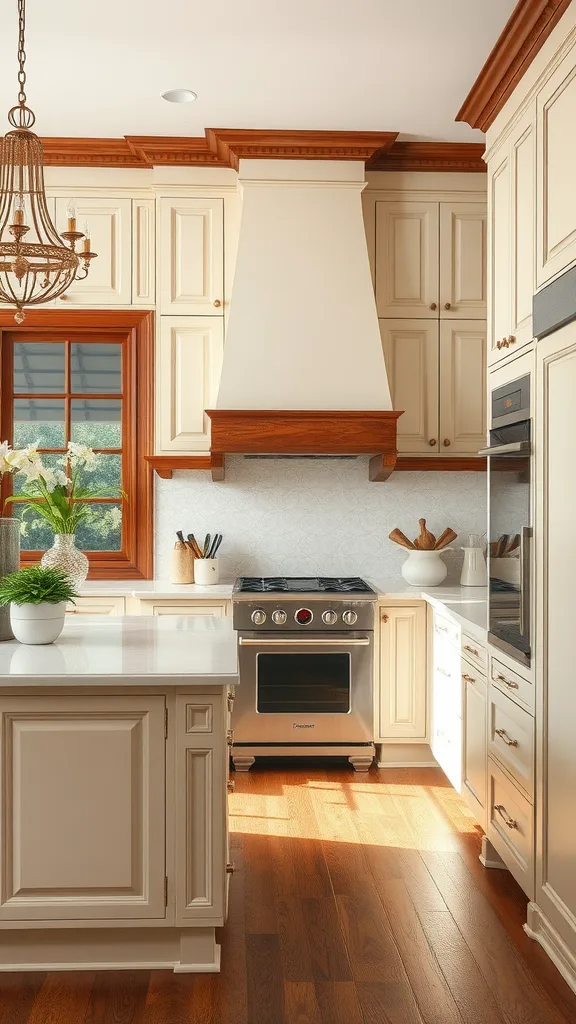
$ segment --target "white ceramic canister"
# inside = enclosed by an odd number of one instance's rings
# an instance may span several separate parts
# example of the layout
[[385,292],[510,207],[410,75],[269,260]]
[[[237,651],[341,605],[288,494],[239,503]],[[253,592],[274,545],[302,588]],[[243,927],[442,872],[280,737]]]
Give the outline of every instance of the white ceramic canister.
[[20,643],[32,645],[49,644],[55,641],[60,635],[64,626],[65,615],[67,602],[34,604],[28,603],[20,605],[11,602],[10,609],[10,622],[15,637]]
[[464,558],[460,581],[462,586],[483,587],[487,585],[487,568],[482,547],[462,547],[461,549],[464,553]]
[[[401,569],[402,576],[407,583],[414,586],[436,586],[443,582],[447,574],[448,570],[438,551],[430,550],[411,550]],[[452,550],[446,547],[443,551]]]
[[194,564],[194,581],[197,585],[206,586],[217,584],[220,578],[219,567],[219,558],[207,559],[195,559]]

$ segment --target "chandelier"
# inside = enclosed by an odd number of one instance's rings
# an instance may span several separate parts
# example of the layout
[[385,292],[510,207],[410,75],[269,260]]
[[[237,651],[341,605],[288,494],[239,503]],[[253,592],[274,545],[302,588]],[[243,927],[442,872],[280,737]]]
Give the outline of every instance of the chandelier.
[[[19,30],[18,59],[18,103],[9,111],[8,120],[12,128],[0,142],[0,302],[16,306],[15,321],[21,324],[25,318],[24,307],[48,303],[66,291],[74,280],[82,280],[87,276],[91,260],[97,255],[90,250],[89,234],[77,231],[75,212],[69,208],[67,230],[60,236],[53,224],[49,213],[44,189],[43,150],[40,139],[31,130],[36,117],[26,104],[25,41],[25,0],[18,0]],[[77,253],[75,248],[83,238],[82,251]]]

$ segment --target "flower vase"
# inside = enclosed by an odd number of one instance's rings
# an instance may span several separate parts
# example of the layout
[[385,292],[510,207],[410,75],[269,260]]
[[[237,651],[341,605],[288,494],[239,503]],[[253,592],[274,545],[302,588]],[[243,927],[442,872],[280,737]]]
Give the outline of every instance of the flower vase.
[[77,589],[86,580],[89,568],[89,561],[85,554],[75,546],[75,534],[55,534],[53,546],[44,553],[40,564],[45,568],[60,568],[65,572],[73,586]]
[[[18,570],[20,566],[20,521],[14,518],[0,518],[0,578]],[[14,635],[10,621],[10,606],[0,607],[0,641],[13,639]]]

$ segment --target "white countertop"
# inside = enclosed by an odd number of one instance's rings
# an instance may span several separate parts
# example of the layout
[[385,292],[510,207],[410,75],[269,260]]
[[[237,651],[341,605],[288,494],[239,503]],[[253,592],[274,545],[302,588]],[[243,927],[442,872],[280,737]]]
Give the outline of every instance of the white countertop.
[[486,641],[487,633],[487,587],[463,587],[457,584],[426,588],[411,586],[396,578],[389,580],[368,580],[378,593],[378,598],[381,602],[387,598],[412,598],[425,600],[433,606],[448,613],[473,636]]
[[218,584],[202,586],[195,584],[172,584],[165,580],[94,580],[85,582],[79,589],[80,596],[88,598],[101,596],[110,597],[133,597],[141,599],[162,599],[177,598],[221,600],[231,598],[234,580],[226,580]]
[[0,685],[76,685],[108,684],[123,685],[166,683],[174,685],[210,685],[237,682],[237,638],[230,619],[220,619],[213,617],[155,616],[84,616],[79,620],[68,618],[60,638],[52,645],[27,646],[14,641],[0,643]]

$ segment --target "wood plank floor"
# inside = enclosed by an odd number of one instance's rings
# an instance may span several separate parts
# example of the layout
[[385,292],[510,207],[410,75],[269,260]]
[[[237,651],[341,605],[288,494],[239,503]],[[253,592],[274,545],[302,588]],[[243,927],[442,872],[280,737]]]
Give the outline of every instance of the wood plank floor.
[[0,1024],[387,1024],[575,1024],[576,999],[538,945],[523,934],[526,899],[507,872],[483,870],[478,860],[481,834],[467,810],[440,770],[373,770],[366,776],[339,769],[258,770],[236,776],[236,790],[230,799],[233,859],[236,865],[231,888],[230,920],[221,935],[223,968],[220,975],[174,975],[169,971],[0,974]]

